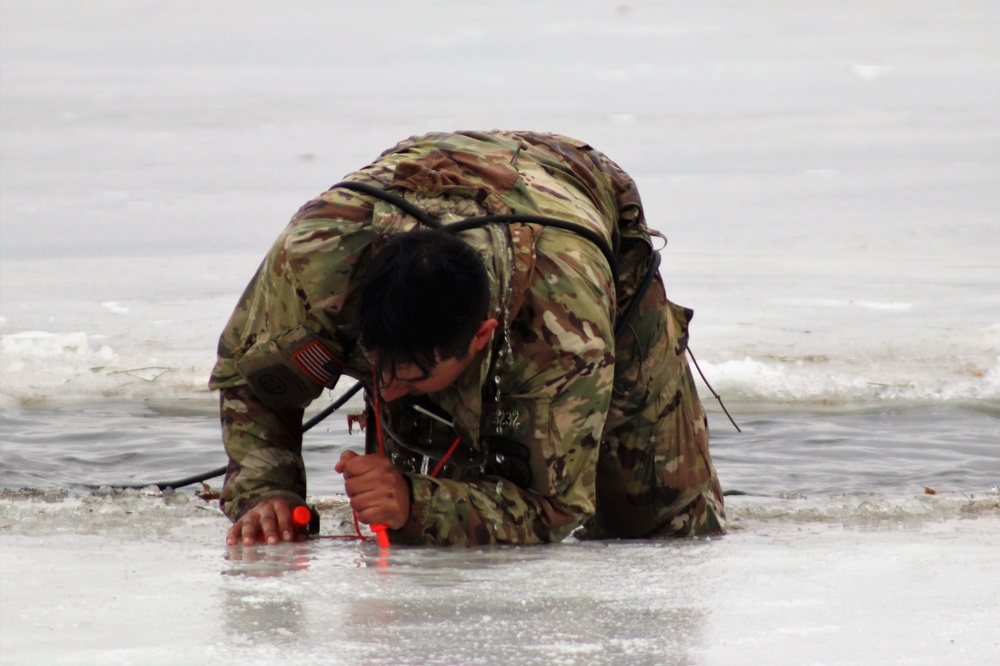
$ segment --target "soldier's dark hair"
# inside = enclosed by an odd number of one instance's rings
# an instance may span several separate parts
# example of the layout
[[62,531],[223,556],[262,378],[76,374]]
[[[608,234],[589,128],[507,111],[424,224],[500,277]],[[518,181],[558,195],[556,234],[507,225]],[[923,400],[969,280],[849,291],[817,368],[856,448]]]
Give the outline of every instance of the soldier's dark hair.
[[423,229],[400,234],[389,240],[373,257],[361,282],[357,324],[364,350],[375,357],[375,368],[379,375],[395,378],[395,368],[400,364],[411,364],[421,369],[426,377],[439,360],[460,357],[466,353],[474,335],[486,317],[489,307],[489,281],[483,261],[474,249],[456,236],[437,229]]

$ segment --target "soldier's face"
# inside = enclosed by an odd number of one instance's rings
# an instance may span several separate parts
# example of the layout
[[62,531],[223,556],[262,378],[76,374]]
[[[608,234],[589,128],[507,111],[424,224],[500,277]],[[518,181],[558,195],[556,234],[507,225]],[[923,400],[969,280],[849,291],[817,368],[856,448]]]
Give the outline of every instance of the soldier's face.
[[395,368],[395,376],[391,378],[387,376],[383,378],[380,390],[383,400],[390,401],[409,395],[418,395],[437,392],[442,390],[453,384],[472,362],[474,354],[468,354],[461,359],[455,358],[439,360],[437,364],[426,373],[419,367],[408,364],[401,364]]
[[394,369],[396,373],[389,373],[381,379],[380,394],[384,400],[391,401],[409,395],[417,395],[438,392],[452,385],[476,359],[478,353],[488,344],[497,325],[497,320],[492,318],[484,321],[470,342],[469,348],[464,356],[440,360],[426,373],[420,367],[409,364],[399,364]]

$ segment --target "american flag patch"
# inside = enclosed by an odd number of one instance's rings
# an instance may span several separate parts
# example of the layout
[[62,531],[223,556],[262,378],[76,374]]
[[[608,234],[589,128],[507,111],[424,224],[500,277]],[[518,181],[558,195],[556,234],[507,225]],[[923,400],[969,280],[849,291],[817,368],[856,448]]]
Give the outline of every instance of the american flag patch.
[[292,359],[306,374],[316,382],[325,386],[339,376],[341,363],[333,357],[321,342],[315,340],[293,354]]

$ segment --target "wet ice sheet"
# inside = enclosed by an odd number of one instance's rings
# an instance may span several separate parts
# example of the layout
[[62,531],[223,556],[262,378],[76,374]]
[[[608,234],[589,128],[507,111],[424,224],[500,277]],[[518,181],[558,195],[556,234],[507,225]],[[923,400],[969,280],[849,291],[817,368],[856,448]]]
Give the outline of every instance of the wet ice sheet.
[[3,522],[47,506],[53,528],[40,535],[19,528],[5,529],[0,557],[5,602],[0,610],[0,648],[9,664],[165,664],[233,660],[250,665],[280,662],[366,664],[723,664],[744,663],[889,664],[988,663],[1000,645],[996,617],[1000,580],[993,574],[1000,541],[1000,511],[994,496],[969,509],[949,499],[926,498],[919,501],[939,504],[908,524],[867,517],[849,525],[838,521],[844,514],[831,505],[824,520],[769,515],[750,500],[735,500],[734,532],[719,540],[587,543],[571,541],[557,546],[462,550],[394,549],[382,557],[373,545],[330,541],[227,549],[220,542],[225,520],[200,502],[131,496],[90,501],[4,501]]

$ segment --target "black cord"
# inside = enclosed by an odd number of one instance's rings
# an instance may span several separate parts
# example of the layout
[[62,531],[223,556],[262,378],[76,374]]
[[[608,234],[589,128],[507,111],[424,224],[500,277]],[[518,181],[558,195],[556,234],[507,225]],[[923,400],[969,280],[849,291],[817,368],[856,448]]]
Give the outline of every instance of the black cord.
[[724,412],[738,432],[742,432],[742,431],[724,404],[720,395],[712,388],[700,367],[689,345],[686,350],[702,379],[712,394],[719,403]]
[[[155,486],[162,491],[168,488],[175,489],[224,475],[228,468],[228,464],[213,470],[174,481],[167,481],[155,483],[131,484],[125,485],[113,484],[113,487],[127,489],[139,489],[151,486]],[[342,406],[362,388],[362,382],[358,381],[346,392],[322,411],[304,424],[302,432],[304,433],[322,421]],[[100,486],[88,486],[95,489]]]

